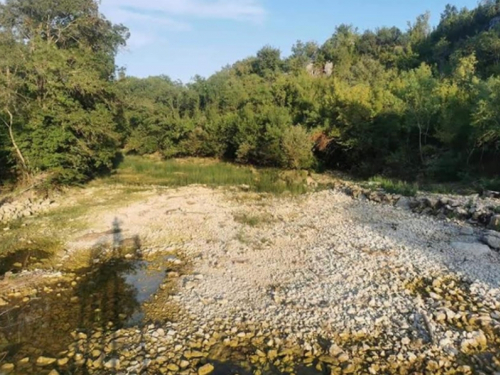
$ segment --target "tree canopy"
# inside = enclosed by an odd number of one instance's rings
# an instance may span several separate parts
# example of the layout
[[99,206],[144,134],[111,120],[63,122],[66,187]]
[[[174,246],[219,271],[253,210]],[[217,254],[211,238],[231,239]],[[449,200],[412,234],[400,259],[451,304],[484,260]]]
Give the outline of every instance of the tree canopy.
[[500,174],[500,0],[484,0],[474,9],[461,9],[449,4],[442,13],[440,23],[432,30],[428,14],[422,14],[404,30],[393,26],[361,31],[350,25],[340,25],[324,43],[297,41],[286,58],[278,48],[266,45],[253,56],[230,65],[208,78],[196,77],[188,84],[173,81],[166,76],[139,79],[122,73],[116,79],[115,54],[127,41],[128,31],[124,26],[112,24],[101,15],[95,0],[8,0],[0,6],[0,53],[6,57],[0,60],[0,176],[12,175],[20,177],[46,172],[61,182],[82,181],[110,169],[116,153],[159,154],[166,158],[192,156],[225,158],[236,162],[285,168],[338,168],[365,176],[380,174],[407,179],[457,180],[469,176],[494,176]]

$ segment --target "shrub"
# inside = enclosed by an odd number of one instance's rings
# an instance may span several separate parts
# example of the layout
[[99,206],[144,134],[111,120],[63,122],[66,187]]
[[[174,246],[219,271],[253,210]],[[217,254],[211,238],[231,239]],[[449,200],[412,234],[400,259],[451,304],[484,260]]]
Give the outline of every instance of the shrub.
[[281,144],[283,155],[283,164],[282,166],[293,169],[308,169],[314,164],[313,146],[313,142],[307,131],[301,126],[291,126],[284,132]]
[[386,192],[394,194],[399,194],[405,196],[415,196],[418,191],[418,184],[409,183],[404,181],[388,179],[378,176],[373,178],[369,181],[385,190]]

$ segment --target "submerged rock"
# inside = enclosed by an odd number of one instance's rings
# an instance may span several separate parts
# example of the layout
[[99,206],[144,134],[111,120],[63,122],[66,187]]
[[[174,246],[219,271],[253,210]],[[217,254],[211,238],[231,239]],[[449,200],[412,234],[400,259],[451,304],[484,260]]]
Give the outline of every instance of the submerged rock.
[[199,368],[198,371],[198,375],[207,375],[213,372],[215,368],[214,367],[213,365],[209,364],[205,364],[205,365]]

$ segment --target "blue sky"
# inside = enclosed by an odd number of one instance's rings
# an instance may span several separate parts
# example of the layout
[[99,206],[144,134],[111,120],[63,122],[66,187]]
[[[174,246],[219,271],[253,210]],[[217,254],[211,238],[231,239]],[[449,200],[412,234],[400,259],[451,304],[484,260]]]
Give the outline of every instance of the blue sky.
[[446,4],[451,3],[455,6],[473,8],[478,4],[476,0],[200,0],[102,0],[101,11],[112,21],[122,23],[129,27],[132,35],[127,48],[120,52],[117,61],[118,65],[126,67],[128,74],[143,77],[162,74],[187,82],[196,74],[207,77],[226,65],[254,54],[263,46],[267,44],[281,49],[284,56],[288,55],[293,44],[299,39],[303,41],[313,40],[322,43],[332,34],[336,26],[342,23],[352,24],[361,30],[383,26],[397,26],[405,30],[408,21],[414,21],[417,16],[428,10],[432,15],[431,23],[436,24]]

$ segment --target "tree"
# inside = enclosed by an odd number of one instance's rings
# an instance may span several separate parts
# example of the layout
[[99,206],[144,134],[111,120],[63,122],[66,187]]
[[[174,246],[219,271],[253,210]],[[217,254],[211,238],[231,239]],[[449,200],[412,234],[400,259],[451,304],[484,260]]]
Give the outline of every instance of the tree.
[[47,171],[57,180],[66,182],[86,179],[101,170],[110,168],[120,141],[118,104],[112,83],[115,73],[114,57],[119,47],[125,44],[128,34],[126,28],[112,24],[99,14],[97,1],[91,0],[64,0],[56,2],[48,0],[8,0],[0,6],[0,39],[6,41],[2,46],[6,56],[12,57],[3,61],[2,67],[4,78],[1,83],[3,91],[3,122],[8,124],[12,146],[16,151],[18,168],[32,173]]
[[263,77],[271,75],[281,70],[282,66],[281,55],[281,51],[278,49],[270,46],[266,46],[257,52],[257,56],[253,64],[254,72]]
[[399,94],[406,104],[406,114],[408,126],[412,127],[416,126],[418,130],[418,145],[420,160],[424,166],[425,160],[424,148],[430,135],[433,119],[437,112],[439,103],[435,94],[435,90],[437,86],[437,82],[433,77],[431,69],[428,65],[422,64],[420,67],[402,75],[401,86]]

